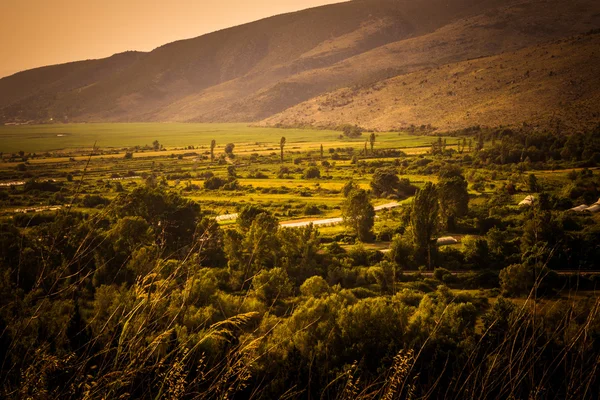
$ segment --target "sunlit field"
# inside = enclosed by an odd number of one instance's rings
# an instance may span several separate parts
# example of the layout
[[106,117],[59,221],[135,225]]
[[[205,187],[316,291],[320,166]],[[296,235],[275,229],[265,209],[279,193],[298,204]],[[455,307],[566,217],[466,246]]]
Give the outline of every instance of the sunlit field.
[[[243,152],[264,152],[271,151],[270,147],[277,145],[280,136],[284,136],[298,150],[316,150],[322,144],[327,147],[339,145],[340,131],[309,129],[281,129],[251,126],[244,123],[220,124],[142,123],[91,124],[0,126],[0,151],[6,153],[22,151],[31,152],[51,152],[69,150],[90,149],[95,145],[101,148],[119,148],[151,145],[153,141],[157,140],[166,147],[171,149],[191,146],[204,148],[208,147],[212,139],[216,139],[221,147],[230,142],[236,143]],[[393,132],[380,134],[379,145],[384,148],[411,148],[429,145],[431,139],[426,136],[412,135],[403,135]],[[347,146],[363,147],[365,138],[348,141]]]

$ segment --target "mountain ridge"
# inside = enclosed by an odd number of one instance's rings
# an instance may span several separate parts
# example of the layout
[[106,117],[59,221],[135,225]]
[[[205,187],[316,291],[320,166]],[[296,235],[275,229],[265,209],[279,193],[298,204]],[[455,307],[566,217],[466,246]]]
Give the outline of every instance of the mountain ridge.
[[506,2],[498,0],[356,0],[271,17],[189,39],[168,43],[149,52],[126,52],[104,59],[69,63],[26,71],[0,79],[0,122],[151,122],[254,122],[275,120],[277,115],[319,96],[355,85],[366,85],[408,73],[474,58],[491,56],[540,44],[600,27],[600,5],[590,0],[531,0]]

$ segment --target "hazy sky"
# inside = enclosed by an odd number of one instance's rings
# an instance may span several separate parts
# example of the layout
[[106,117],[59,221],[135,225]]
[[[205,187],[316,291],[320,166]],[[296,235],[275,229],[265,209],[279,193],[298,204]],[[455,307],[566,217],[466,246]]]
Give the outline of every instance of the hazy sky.
[[149,51],[161,45],[180,39],[195,37],[206,33],[273,15],[343,1],[338,0],[133,0],[0,0],[0,78],[25,69],[77,60],[106,57],[127,50]]

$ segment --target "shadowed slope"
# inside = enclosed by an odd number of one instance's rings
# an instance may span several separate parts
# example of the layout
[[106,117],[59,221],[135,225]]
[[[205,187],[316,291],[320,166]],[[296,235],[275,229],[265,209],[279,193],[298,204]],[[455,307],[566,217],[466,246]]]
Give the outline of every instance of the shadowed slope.
[[589,30],[600,25],[600,5],[591,0],[532,0],[507,2],[499,0],[357,0],[273,17],[191,39],[168,44],[148,53],[126,53],[106,59],[80,62],[26,71],[0,80],[0,122],[36,121],[199,121],[204,122],[257,121],[283,111],[313,97],[347,86],[368,84],[394,76],[472,58],[497,54]]

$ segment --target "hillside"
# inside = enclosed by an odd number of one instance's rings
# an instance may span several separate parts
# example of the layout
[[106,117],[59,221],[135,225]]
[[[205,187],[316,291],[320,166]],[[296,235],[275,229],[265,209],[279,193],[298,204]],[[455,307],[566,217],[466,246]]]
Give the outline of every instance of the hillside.
[[315,126],[333,126],[350,123],[377,130],[403,129],[413,125],[429,124],[443,132],[477,125],[496,126],[526,123],[536,125],[554,124],[559,121],[564,128],[577,130],[590,128],[600,123],[600,32],[556,41],[549,44],[531,47],[513,52],[430,68],[384,80],[367,86],[346,88],[312,99],[264,121],[268,125],[290,125],[307,124]]
[[[507,2],[499,0],[356,0],[273,17],[191,39],[167,44],[148,53],[128,52],[105,59],[77,62],[25,71],[0,80],[0,122],[49,121],[84,122],[157,121],[201,122],[256,121],[273,117],[269,122],[291,121],[298,118],[296,107],[279,116],[274,115],[313,98],[342,88],[369,84],[393,77],[475,58],[501,54],[584,32],[600,27],[600,4],[592,0],[532,0]],[[307,118],[327,124],[333,122],[329,116]]]

